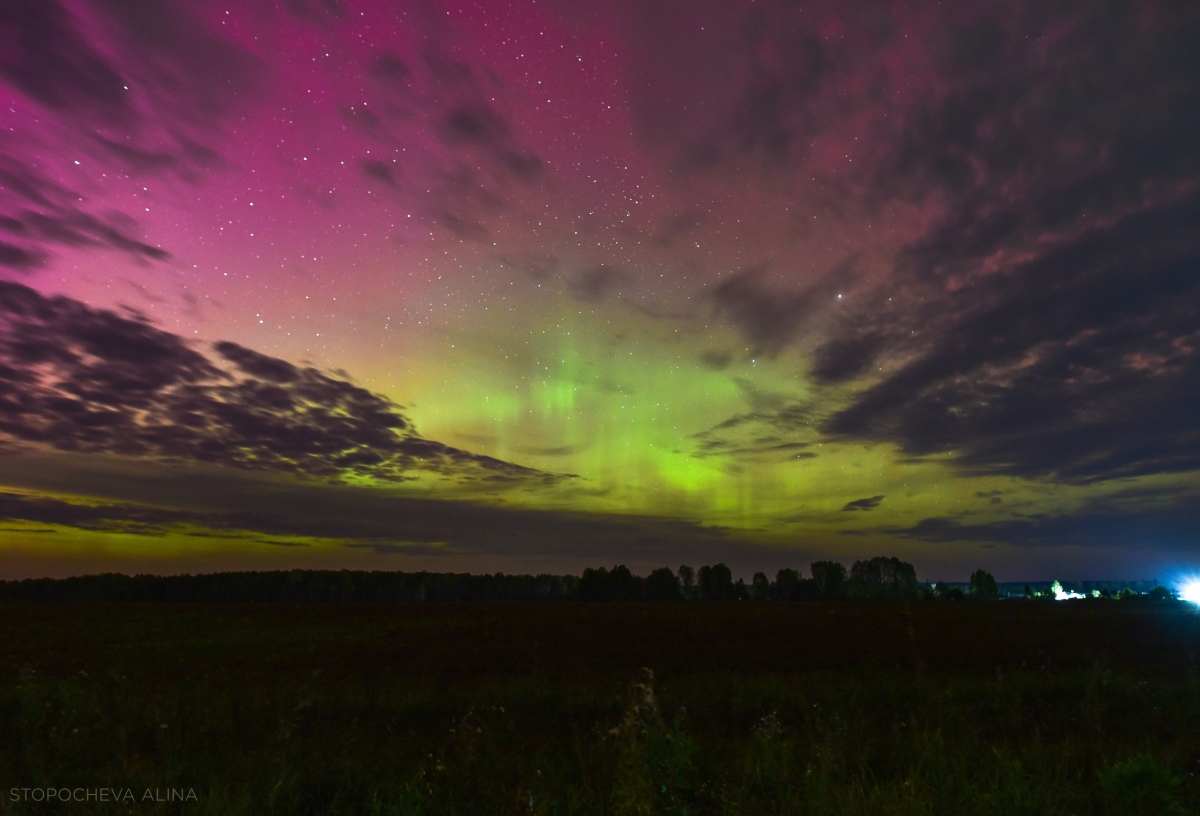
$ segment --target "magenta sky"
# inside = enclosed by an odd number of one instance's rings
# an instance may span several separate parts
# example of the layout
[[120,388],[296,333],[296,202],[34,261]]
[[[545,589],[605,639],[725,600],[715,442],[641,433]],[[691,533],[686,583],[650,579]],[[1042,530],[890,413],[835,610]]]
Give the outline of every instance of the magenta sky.
[[1148,577],[1187,570],[1197,561],[1198,367],[1200,260],[1200,12],[1190,3],[521,2],[199,2],[15,0],[0,10],[0,277],[7,282],[2,306],[0,570],[15,575],[117,568],[171,570],[295,564],[532,570],[623,560],[640,568],[717,557],[747,570],[896,553],[916,562],[924,577],[958,577],[981,565],[1004,577]]

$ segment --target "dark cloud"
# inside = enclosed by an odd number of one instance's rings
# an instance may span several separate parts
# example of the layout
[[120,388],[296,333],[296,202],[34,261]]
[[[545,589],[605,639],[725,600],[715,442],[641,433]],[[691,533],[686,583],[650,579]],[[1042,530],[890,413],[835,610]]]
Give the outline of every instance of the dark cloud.
[[519,270],[533,280],[539,282],[544,282],[555,275],[560,266],[560,261],[558,257],[552,254],[544,253],[530,253],[518,257],[500,256],[496,259],[503,265]]
[[700,362],[706,367],[713,370],[724,370],[731,364],[733,357],[732,353],[726,350],[705,350],[700,355]]
[[456,236],[462,239],[483,243],[491,240],[491,234],[482,223],[461,218],[449,212],[439,215],[439,222]]
[[[461,238],[478,241],[491,240],[486,227],[487,217],[507,207],[511,185],[528,186],[539,184],[544,174],[543,161],[524,144],[504,109],[505,90],[492,73],[462,60],[440,9],[418,5],[417,14],[423,34],[420,45],[410,52],[377,54],[369,59],[365,72],[371,103],[354,105],[350,118],[373,140],[392,150],[404,146],[409,164],[419,173],[403,183],[389,167],[389,177],[409,207],[414,207]],[[376,159],[363,165],[382,171]]]
[[383,397],[311,368],[302,368],[226,341],[214,348],[232,367],[216,364],[175,335],[156,328],[140,317],[97,310],[64,296],[47,297],[16,283],[0,283],[0,433],[12,441],[43,445],[61,450],[210,463],[252,470],[277,471],[332,479],[350,475],[393,481],[408,479],[413,471],[431,472],[464,484],[551,484],[562,478],[420,438],[396,405]]
[[945,517],[927,518],[910,527],[874,528],[854,533],[879,533],[940,544],[967,542],[1003,543],[1020,547],[1043,548],[1079,547],[1088,548],[1152,548],[1156,550],[1194,552],[1197,539],[1200,535],[1200,516],[1193,498],[1190,502],[1152,510],[1125,508],[1119,513],[1092,506],[1081,512],[1064,514],[1040,514],[980,524],[964,523],[962,519]]
[[45,170],[44,156],[62,148],[56,139],[65,139],[77,155],[139,174],[171,173],[188,181],[220,161],[210,142],[237,96],[253,84],[259,65],[246,51],[211,34],[186,4],[159,3],[152,0],[95,0],[70,6],[54,0],[13,0],[0,6],[0,81],[42,108],[42,115],[26,118],[0,151],[0,229],[20,239],[0,255],[0,264],[21,272],[44,264],[55,247],[116,249],[140,260],[164,260],[169,252],[139,238],[137,221],[116,213],[101,215],[88,211],[86,197],[53,179]]
[[1084,207],[1103,211],[1138,188],[1138,178],[1176,174],[1184,166],[1194,167],[1194,147],[1200,126],[1197,97],[1200,57],[1193,45],[1200,30],[1200,10],[1187,3],[1145,4],[1116,0],[1087,4],[1023,2],[988,4],[837,2],[674,0],[648,4],[628,2],[621,13],[629,40],[634,108],[642,134],[652,143],[667,146],[680,165],[704,172],[740,171],[746,159],[759,161],[772,175],[790,171],[817,188],[867,194],[877,204],[901,197],[948,196],[941,236],[963,247],[1025,232],[1026,223],[1072,220]]
[[193,158],[195,145],[188,141],[189,134],[204,139],[211,137],[212,131],[237,105],[237,99],[255,86],[262,74],[262,65],[250,52],[213,31],[188,4],[159,2],[155,0],[93,0],[92,6],[102,18],[108,36],[128,68],[125,72],[134,81],[126,84],[144,95],[138,100],[151,110],[149,121],[141,124],[165,129],[172,138],[168,143],[184,160]]
[[20,521],[61,526],[90,531],[127,533],[138,535],[163,535],[170,527],[194,522],[204,516],[192,513],[127,504],[77,504],[54,498],[37,497],[9,492],[0,492],[0,520],[9,522]]
[[1200,399],[1200,224],[1200,195],[1142,212],[1090,231],[986,281],[986,285],[942,293],[936,301],[911,313],[912,339],[902,349],[909,359],[826,421],[825,430],[837,435],[890,440],[912,455],[954,451],[958,464],[974,471],[1085,482],[1119,477],[1192,470],[1200,467],[1200,426],[1192,409]]
[[982,10],[976,19],[945,32],[946,46],[938,55],[940,74],[954,78],[949,94],[925,99],[909,111],[903,126],[890,133],[893,146],[879,166],[872,186],[877,197],[939,195],[947,200],[946,215],[905,254],[913,274],[931,276],[970,275],[983,260],[1126,214],[1180,181],[1200,174],[1200,112],[1200,56],[1191,45],[1200,33],[1200,9],[1183,3],[1149,7],[1134,3],[1108,2],[1084,6],[1019,5],[1010,11]]
[[552,446],[518,446],[513,449],[520,454],[550,457],[558,457],[573,456],[585,451],[591,447],[591,443],[583,443],[585,444]]
[[315,23],[325,23],[343,18],[346,13],[345,5],[338,0],[286,0],[286,6],[289,12],[301,19]]
[[899,61],[892,52],[904,45],[903,8],[879,3],[844,4],[826,0],[801,5],[780,0],[751,3],[670,0],[651,4],[627,2],[624,19],[631,44],[633,106],[640,131],[648,141],[668,147],[677,166],[695,172],[709,172],[733,166],[749,156],[773,170],[807,161],[821,136],[840,129],[865,106],[895,104],[897,81],[913,81],[915,71],[891,77],[887,68]]
[[443,115],[441,125],[441,136],[448,144],[471,144],[489,146],[495,146],[503,143],[509,139],[510,131],[506,122],[489,107],[479,102],[457,106]]
[[1200,323],[1200,198],[1200,5],[1184,3],[914,3],[667,2],[623,6],[635,75],[635,111],[646,145],[670,153],[676,166],[738,185],[787,178],[799,206],[814,208],[848,230],[908,206],[923,214],[905,227],[887,280],[819,323],[813,319],[838,291],[824,282],[810,293],[771,283],[761,267],[736,274],[711,291],[712,302],[757,353],[775,354],[790,343],[831,330],[815,344],[810,371],[819,384],[861,382],[848,405],[824,422],[824,431],[847,439],[891,441],[912,456],[950,453],[968,471],[1080,482],[1200,469],[1200,427],[1189,408],[1198,402]]
[[[42,108],[43,116],[25,118],[18,132],[0,150],[0,216],[23,228],[25,236],[0,237],[0,266],[22,273],[44,266],[57,246],[117,249],[141,260],[164,260],[170,251],[142,238],[136,221],[89,212],[89,194],[70,189],[39,158],[69,146],[73,154],[121,173],[160,176],[195,184],[223,162],[218,150],[224,125],[237,111],[260,102],[266,73],[258,58],[205,19],[206,11],[192,4],[137,0],[14,0],[0,8],[0,82]],[[385,202],[401,198],[405,210],[466,240],[488,241],[487,219],[507,206],[512,186],[540,185],[545,175],[544,163],[522,140],[506,110],[504,89],[493,73],[464,61],[440,5],[417,2],[408,11],[419,35],[406,53],[334,54],[360,63],[363,83],[341,100],[346,117],[372,144],[360,165],[364,179]],[[330,0],[293,0],[285,8],[305,23],[315,23],[332,36],[338,27],[366,24]],[[403,169],[385,158],[399,155],[406,149]],[[294,28],[293,20],[275,19]]]
[[809,443],[791,441],[777,436],[756,436],[743,440],[703,433],[696,436],[699,440],[695,454],[697,458],[706,458],[711,456],[732,457],[756,457],[764,455],[775,455],[779,458],[790,460],[817,458],[817,453],[803,449],[810,447]]
[[370,160],[362,162],[362,169],[364,174],[369,178],[377,181],[381,181],[392,187],[397,186],[392,163],[385,162],[377,160]]
[[827,341],[817,348],[813,354],[811,374],[819,382],[827,384],[843,382],[854,379],[864,373],[876,360],[885,347],[887,341],[883,335],[876,333],[836,337]]
[[692,435],[697,444],[694,455],[701,459],[712,456],[756,457],[767,456],[791,460],[816,458],[817,453],[811,450],[812,442],[797,439],[812,429],[813,414],[810,406],[785,399],[776,395],[766,395],[759,393],[747,384],[739,383],[752,407],[751,411],[733,416],[710,428]]
[[44,253],[23,248],[0,240],[0,265],[19,271],[28,271],[42,266],[46,259]]
[[366,134],[378,138],[383,137],[386,133],[384,120],[364,103],[357,103],[346,108],[341,112],[347,122],[356,126]]
[[542,166],[540,158],[519,145],[507,120],[482,99],[482,95],[473,91],[472,100],[457,104],[439,115],[437,134],[444,143],[452,148],[467,148],[481,151],[493,167],[522,182],[532,182],[540,175]]
[[105,119],[125,119],[131,114],[125,80],[78,30],[71,15],[55,0],[7,0],[0,8],[0,76],[26,95],[53,110],[66,111],[83,109],[96,112]]
[[528,184],[535,182],[543,172],[544,164],[538,156],[531,152],[522,152],[510,149],[503,149],[496,154],[501,166],[507,169],[513,177]]
[[19,271],[29,271],[45,264],[51,247],[98,248],[121,251],[137,259],[161,261],[169,257],[169,253],[162,248],[148,244],[136,236],[137,223],[121,213],[110,213],[102,218],[80,208],[81,197],[74,191],[64,187],[25,167],[0,151],[0,232],[21,243],[0,242],[0,265]]
[[749,268],[722,280],[708,295],[717,312],[730,322],[752,346],[753,353],[773,355],[797,338],[816,315],[835,306],[839,295],[850,290],[856,282],[855,259],[851,258],[838,265],[815,284],[800,292],[786,290],[769,283],[765,264]]
[[598,553],[635,563],[658,561],[658,565],[720,552],[717,561],[735,554],[763,557],[764,549],[742,541],[733,546],[728,531],[681,520],[626,514],[621,516],[501,507],[467,501],[414,498],[386,490],[281,480],[267,475],[208,468],[168,467],[149,463],[130,473],[102,459],[66,463],[55,456],[40,458],[29,456],[0,457],[0,481],[48,490],[57,487],[94,497],[85,503],[0,490],[0,523],[20,522],[99,532],[114,532],[157,537],[172,535],[240,541],[297,542],[298,537],[326,539],[381,555],[431,555],[443,559],[460,558],[463,570],[478,569],[479,557],[551,559],[568,559],[573,570],[594,562]]
[[[1185,407],[1197,399],[1196,337],[1200,329],[1200,244],[1195,228],[1200,211],[1200,55],[1190,44],[1200,35],[1200,8],[1185,4],[1104,3],[1080,7],[1022,6],[1009,18],[982,16],[940,57],[956,78],[950,94],[924,101],[896,135],[894,159],[881,164],[874,189],[879,196],[939,194],[948,204],[945,215],[898,256],[897,279],[910,305],[899,326],[873,327],[911,338],[892,349],[910,360],[828,423],[829,431],[892,440],[913,455],[949,450],[970,470],[1083,482],[1196,469],[1200,464],[1200,427]],[[1022,32],[1037,46],[1021,46]]]
[[[143,149],[123,144],[115,140],[96,135],[93,140],[127,169],[139,174],[153,174],[168,170],[173,170],[185,176],[190,176],[179,156],[175,152],[163,150]],[[189,145],[188,154],[196,158],[197,164],[203,167],[214,165],[219,161],[217,155],[213,150]]]
[[[211,33],[186,4],[166,4],[150,0],[97,0],[78,4],[78,15],[56,0],[11,0],[0,11],[0,41],[5,44],[0,62],[0,77],[28,97],[60,115],[62,123],[91,134],[96,142],[119,153],[138,151],[184,161],[208,150],[191,139],[206,133],[227,111],[231,100],[252,82],[259,68],[251,54]],[[120,124],[122,141],[105,137],[105,126]]]
[[396,84],[402,87],[413,74],[407,62],[397,55],[388,53],[376,56],[369,62],[369,69],[372,75],[382,80]]
[[568,290],[573,298],[583,303],[599,303],[618,293],[622,285],[630,281],[630,276],[624,270],[602,263],[577,275],[568,282]]
[[[479,85],[480,79],[478,72],[454,53],[457,49],[446,44],[450,41],[448,33],[440,23],[441,9],[431,4],[424,11],[424,22],[426,29],[426,43],[421,46],[419,60],[445,91],[450,92],[465,88],[475,88]],[[487,104],[479,107],[488,108]],[[429,43],[431,37],[435,40]],[[456,104],[462,104],[460,99]]]
[[115,213],[105,220],[72,207],[48,207],[46,212],[24,210],[6,217],[0,228],[42,245],[55,245],[79,248],[104,248],[122,251],[136,258],[161,261],[170,257],[168,252],[134,237],[129,233],[130,219]]
[[848,502],[842,509],[842,511],[867,511],[875,509],[882,502],[885,497],[881,495],[880,495]]
[[367,549],[377,555],[390,555],[411,554],[415,551],[423,553],[436,552],[438,548],[434,545],[427,545],[399,544],[392,542],[353,542],[345,546],[354,549]]

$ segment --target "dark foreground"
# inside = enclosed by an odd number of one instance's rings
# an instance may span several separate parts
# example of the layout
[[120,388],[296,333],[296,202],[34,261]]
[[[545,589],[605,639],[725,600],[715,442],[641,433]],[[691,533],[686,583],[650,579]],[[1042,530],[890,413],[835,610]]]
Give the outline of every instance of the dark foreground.
[[[559,603],[291,606],[0,604],[0,813],[425,814],[1072,814],[1200,813],[1200,615],[1177,603],[1015,602],[989,603]],[[76,802],[35,803],[50,788]]]

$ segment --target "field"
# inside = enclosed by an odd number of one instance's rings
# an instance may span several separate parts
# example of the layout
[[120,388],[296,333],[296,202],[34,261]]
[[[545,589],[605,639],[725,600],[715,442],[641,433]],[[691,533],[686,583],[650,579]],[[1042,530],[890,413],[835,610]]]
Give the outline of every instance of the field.
[[[377,814],[1132,814],[1200,812],[1200,616],[1183,604],[1094,600],[1070,602],[920,603],[816,602],[210,605],[8,603],[0,609],[0,813]],[[49,788],[78,801],[33,802]],[[99,801],[101,788],[118,791],[124,801]]]

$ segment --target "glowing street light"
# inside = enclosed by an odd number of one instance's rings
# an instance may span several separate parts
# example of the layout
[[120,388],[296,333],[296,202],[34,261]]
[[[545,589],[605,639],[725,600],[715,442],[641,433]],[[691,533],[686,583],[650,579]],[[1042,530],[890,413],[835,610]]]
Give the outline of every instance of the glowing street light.
[[1056,580],[1052,585],[1052,589],[1056,600],[1060,601],[1074,599],[1081,599],[1087,596],[1071,591],[1065,591],[1060,582]]
[[1182,583],[1179,587],[1179,598],[1181,599],[1200,606],[1200,578],[1190,578]]

